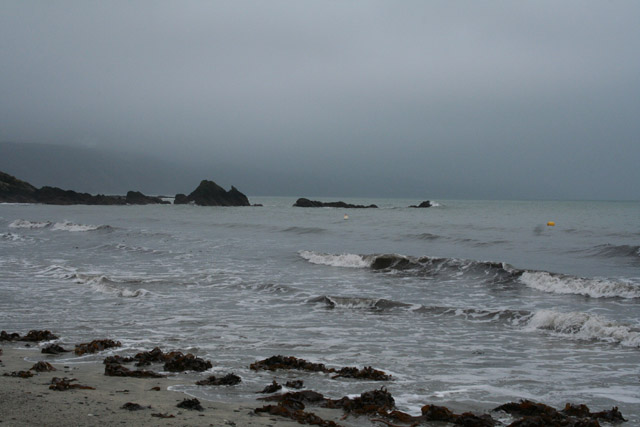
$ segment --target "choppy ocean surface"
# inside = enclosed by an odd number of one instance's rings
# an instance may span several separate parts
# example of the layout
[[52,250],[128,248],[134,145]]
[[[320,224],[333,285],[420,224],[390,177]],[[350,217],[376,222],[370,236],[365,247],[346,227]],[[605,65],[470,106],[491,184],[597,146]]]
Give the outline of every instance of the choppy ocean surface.
[[[126,354],[153,349],[189,351],[214,362],[213,374],[234,372],[244,379],[236,387],[199,387],[188,381],[179,389],[204,400],[256,399],[256,393],[273,380],[303,379],[307,387],[334,399],[386,386],[400,409],[418,415],[423,404],[445,405],[457,411],[487,411],[510,400],[533,399],[562,409],[566,402],[585,403],[594,411],[618,406],[631,425],[640,425],[640,202],[559,202],[439,201],[436,207],[425,209],[405,208],[417,200],[345,200],[352,203],[378,204],[380,209],[293,208],[290,198],[251,198],[264,207],[227,208],[186,206],[84,206],[0,205],[0,329],[24,334],[30,329],[50,329],[70,345],[98,338],[119,339],[125,346],[115,353]],[[332,367],[371,365],[394,376],[392,383],[331,379],[325,374],[290,372],[255,372],[248,369],[250,363],[277,354],[300,357]],[[69,362],[101,360],[94,355],[79,359],[68,355]]]

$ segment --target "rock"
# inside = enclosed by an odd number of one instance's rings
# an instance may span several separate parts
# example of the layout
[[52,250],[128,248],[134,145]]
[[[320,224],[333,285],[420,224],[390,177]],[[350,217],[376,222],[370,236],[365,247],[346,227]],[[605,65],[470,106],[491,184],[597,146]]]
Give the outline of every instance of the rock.
[[173,204],[186,204],[190,203],[189,199],[188,198],[185,194],[179,193],[175,196]]
[[286,387],[294,389],[302,389],[304,386],[304,382],[301,380],[291,380],[293,381],[288,381],[285,385]]
[[172,352],[165,355],[165,359],[164,370],[172,372],[181,372],[191,370],[201,372],[213,367],[212,363],[196,356],[190,353],[186,354],[186,355],[176,350],[176,352]]
[[19,333],[8,333],[5,331],[0,331],[0,341],[24,341],[33,342],[48,341],[58,339],[58,336],[55,335],[48,330],[30,330],[26,335],[22,337]]
[[231,373],[224,376],[225,377],[218,378],[214,376],[210,376],[205,380],[197,381],[195,385],[204,385],[227,386],[236,385],[241,382],[241,378],[233,373]]
[[314,201],[304,198],[300,198],[292,205],[295,207],[323,207],[346,208],[354,209],[365,208],[377,208],[379,207],[373,204],[368,206],[348,204],[342,201],[334,202],[328,202]]
[[370,366],[362,369],[359,369],[355,367],[345,367],[339,370],[336,375],[332,377],[333,379],[342,378],[346,378],[365,379],[377,381],[387,381],[391,380],[391,376],[381,371],[374,369]]
[[135,205],[160,204],[169,204],[171,202],[165,201],[158,197],[147,196],[140,192],[136,191],[129,191],[126,196],[125,199],[126,204]]
[[95,353],[110,348],[122,347],[120,341],[115,341],[108,339],[104,339],[102,340],[94,340],[89,343],[83,343],[76,345],[75,349],[74,351],[76,355],[82,355],[88,353]]
[[428,200],[426,201],[424,201],[418,205],[412,205],[408,207],[412,208],[428,208],[433,206],[433,204]]
[[274,393],[282,389],[282,386],[279,384],[274,380],[273,380],[272,384],[271,384],[267,386],[261,391],[259,393],[267,394]]
[[38,189],[32,185],[3,172],[0,172],[0,202],[23,203],[36,203],[60,205],[73,205],[77,204],[92,205],[114,205],[137,204],[163,204],[168,203],[159,198],[147,196],[139,192],[130,191],[126,197],[114,195],[92,195],[88,193],[81,193],[71,190],[65,190],[57,187],[45,186]]
[[194,398],[195,399],[185,399],[177,405],[177,407],[185,409],[203,411],[204,409],[201,405],[198,399]]
[[56,371],[56,368],[54,367],[50,364],[48,362],[40,361],[33,365],[30,369],[36,372],[45,372]]
[[261,361],[256,362],[250,365],[250,369],[255,370],[268,370],[273,371],[279,369],[284,369],[288,370],[291,369],[308,371],[313,372],[329,372],[328,368],[323,364],[307,362],[309,361],[291,356],[286,357],[286,356],[277,355]]
[[51,344],[42,348],[41,353],[48,354],[58,354],[66,352],[70,352],[71,351],[65,349],[59,345],[55,344]]
[[105,370],[104,375],[109,376],[125,377],[146,378],[165,378],[166,376],[152,371],[142,370],[131,370],[121,365],[115,363],[105,364]]
[[250,206],[249,199],[232,185],[231,190],[226,191],[213,181],[203,180],[195,190],[187,196],[181,194],[177,194],[173,204],[180,204],[193,203],[200,206]]

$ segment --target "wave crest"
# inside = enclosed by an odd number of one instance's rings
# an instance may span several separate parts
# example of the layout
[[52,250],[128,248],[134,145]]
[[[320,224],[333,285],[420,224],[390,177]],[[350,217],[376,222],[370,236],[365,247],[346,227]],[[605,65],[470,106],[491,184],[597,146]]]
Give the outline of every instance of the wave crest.
[[574,312],[564,313],[551,310],[542,310],[537,312],[528,320],[526,329],[531,330],[547,330],[557,334],[579,340],[599,341],[623,345],[629,347],[640,347],[640,331],[634,329],[629,326],[607,319],[603,316],[581,312]]
[[49,227],[53,224],[49,221],[45,221],[41,222],[37,221],[32,221],[21,219],[17,219],[9,224],[9,228],[30,229],[39,229]]
[[520,277],[520,281],[527,286],[545,292],[563,294],[573,294],[582,295],[594,298],[612,297],[629,298],[640,298],[640,287],[631,283],[620,281],[615,281],[603,279],[590,279],[538,271],[526,271]]
[[299,254],[302,258],[313,264],[332,266],[336,267],[359,268],[367,268],[371,266],[372,260],[370,257],[353,254],[343,254],[335,255],[333,254],[319,253],[312,251],[300,251]]

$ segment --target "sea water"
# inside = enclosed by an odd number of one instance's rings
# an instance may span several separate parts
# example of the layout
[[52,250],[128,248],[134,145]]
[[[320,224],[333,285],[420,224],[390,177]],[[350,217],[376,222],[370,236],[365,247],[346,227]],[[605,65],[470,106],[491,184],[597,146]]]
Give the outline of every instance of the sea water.
[[[487,411],[509,401],[532,399],[561,409],[567,402],[587,404],[593,411],[618,407],[631,424],[640,424],[640,202],[439,201],[428,209],[407,208],[416,200],[346,199],[351,203],[379,205],[379,209],[295,208],[291,198],[251,198],[263,207],[202,207],[186,205],[97,206],[0,205],[0,329],[23,333],[31,329],[52,329],[67,346],[99,338],[119,339],[124,347],[106,353],[131,355],[155,347],[194,353],[213,362],[214,368],[198,377],[235,372],[243,381],[235,387],[200,387],[190,380],[175,388],[204,400],[253,400],[271,380],[302,379],[307,387],[334,399],[386,386],[399,409],[417,415],[424,404],[445,405],[457,411]],[[274,355],[295,356],[332,367],[371,366],[394,376],[389,383],[331,378],[327,374],[286,371],[253,372],[248,365]],[[103,356],[65,356],[64,363],[99,362]]]

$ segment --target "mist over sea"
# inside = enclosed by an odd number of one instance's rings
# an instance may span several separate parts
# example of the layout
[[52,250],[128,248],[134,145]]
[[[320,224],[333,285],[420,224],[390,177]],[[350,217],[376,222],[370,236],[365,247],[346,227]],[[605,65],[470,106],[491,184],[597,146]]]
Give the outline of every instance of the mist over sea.
[[[418,415],[423,404],[432,403],[463,411],[487,411],[507,401],[530,399],[561,408],[568,402],[586,404],[594,411],[618,406],[631,425],[640,424],[640,202],[439,201],[429,209],[406,208],[419,200],[377,199],[344,199],[350,203],[379,205],[380,209],[293,208],[294,198],[250,198],[265,206],[233,208],[161,205],[139,206],[61,206],[0,204],[0,329],[23,333],[31,329],[50,329],[69,345],[103,337],[120,340],[124,347],[110,354],[130,354],[153,349],[189,351],[214,362],[214,373],[236,372],[244,381],[236,387],[200,387],[188,382],[177,388],[201,399],[220,400],[251,399],[272,380],[304,379],[305,386],[334,399],[386,386],[400,409]],[[330,378],[320,373],[249,371],[249,363],[278,354],[300,357],[332,367],[371,366],[391,374],[395,379],[388,383]],[[101,361],[101,356],[64,356],[65,363]]]

